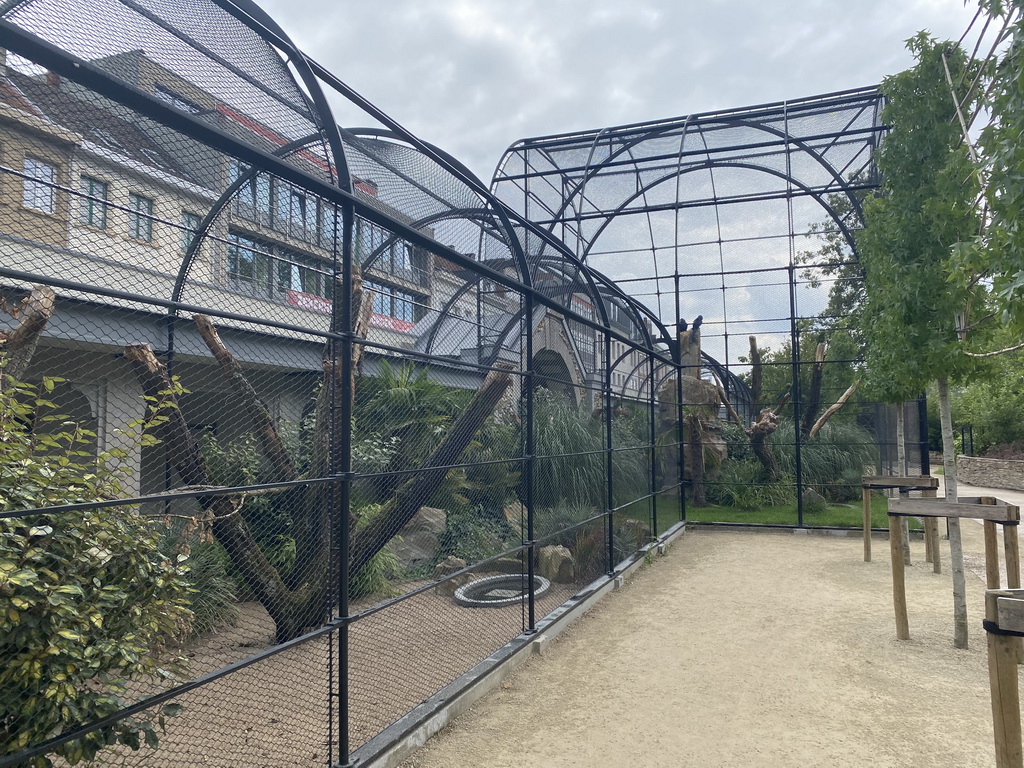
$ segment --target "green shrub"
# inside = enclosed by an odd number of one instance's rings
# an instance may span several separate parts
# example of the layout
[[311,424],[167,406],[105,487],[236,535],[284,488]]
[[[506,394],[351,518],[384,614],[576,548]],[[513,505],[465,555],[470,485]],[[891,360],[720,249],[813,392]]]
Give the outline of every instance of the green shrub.
[[[393,583],[404,576],[404,571],[399,560],[389,549],[385,548],[375,554],[352,578],[349,585],[349,599],[357,599],[370,596],[392,597],[398,594]],[[383,509],[382,504],[364,506],[354,510],[357,529],[365,528]]]
[[766,507],[795,503],[795,491],[793,486],[784,482],[768,483],[763,481],[764,474],[763,467],[755,460],[741,460],[729,459],[721,465],[719,476],[716,481],[705,483],[708,500],[715,504],[732,507],[747,511],[753,511]]
[[[125,706],[129,682],[165,682],[183,667],[167,650],[168,642],[187,633],[192,618],[186,556],[162,551],[159,530],[132,507],[115,507],[62,514],[36,514],[0,519],[0,754],[11,754],[81,725],[115,714]],[[38,387],[4,377],[0,391],[0,512],[123,497],[125,450],[109,451],[96,456],[87,448],[97,436],[61,416],[47,397],[60,380],[48,378]],[[156,712],[122,720],[54,750],[70,764],[93,759],[104,747],[117,743],[136,749],[158,746],[157,725],[181,708],[169,703]],[[166,417],[158,405],[150,401],[146,418],[129,424],[125,432],[142,446],[156,442],[147,430]],[[38,757],[23,763],[33,767],[52,765],[47,757]],[[45,434],[33,431],[32,424],[50,424]]]

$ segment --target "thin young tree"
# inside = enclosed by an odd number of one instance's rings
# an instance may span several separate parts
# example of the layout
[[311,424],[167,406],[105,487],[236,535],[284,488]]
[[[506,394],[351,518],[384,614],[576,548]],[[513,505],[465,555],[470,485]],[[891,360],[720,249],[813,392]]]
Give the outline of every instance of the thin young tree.
[[[974,202],[979,192],[978,175],[961,135],[957,106],[973,110],[974,94],[954,95],[956,83],[971,84],[978,67],[957,44],[935,41],[922,32],[907,42],[918,63],[913,68],[885,79],[882,88],[889,100],[882,117],[890,128],[876,158],[882,175],[882,193],[864,204],[865,228],[857,237],[866,288],[862,315],[869,388],[877,398],[895,405],[915,397],[931,380],[937,383],[941,411],[947,500],[955,503],[957,490],[949,390],[951,381],[958,382],[972,373],[972,359],[966,354],[958,331],[983,304],[984,285],[948,279],[957,245],[972,239],[979,231],[979,216]],[[954,586],[954,645],[960,649],[968,646],[965,577],[958,519],[949,519],[950,548]]]

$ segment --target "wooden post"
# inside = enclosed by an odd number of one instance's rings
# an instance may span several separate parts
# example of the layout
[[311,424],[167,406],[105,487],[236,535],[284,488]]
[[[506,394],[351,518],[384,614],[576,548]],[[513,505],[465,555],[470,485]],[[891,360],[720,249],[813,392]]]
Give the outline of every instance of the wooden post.
[[[937,518],[925,518],[925,535],[931,542],[933,572],[940,575],[942,571],[941,560],[941,551],[939,533],[939,522]],[[922,498],[937,498],[937,490],[922,490]]]
[[902,536],[902,523],[898,517],[890,516],[888,520],[892,571],[894,608],[896,621],[897,639],[902,640],[910,640],[905,584],[905,569],[903,557]]
[[[1015,637],[987,632],[988,658],[996,760],[996,768],[1024,768],[1024,751],[1022,747],[1021,721],[1016,654]],[[998,591],[988,591],[986,595],[986,619],[998,625]]]
[[862,489],[863,499],[863,517],[864,561],[869,563],[871,559],[871,489],[865,487]]
[[[1007,584],[1008,589],[1019,589],[1021,585],[1019,548],[1018,543],[1018,525],[1012,524],[1002,525]],[[1024,664],[1024,638],[1015,638],[1018,664]]]
[[1004,550],[1006,565],[1007,585],[1008,589],[1017,589],[1021,588],[1020,563],[1020,557],[1018,539],[1018,526],[1013,524],[1003,525]]
[[984,527],[985,556],[986,564],[986,580],[988,589],[1000,589],[1000,574],[997,531],[995,522],[990,520],[984,520]]
[[932,546],[932,540],[930,534],[930,518],[923,518],[922,521],[924,535],[925,553],[925,562],[932,563],[934,556]]

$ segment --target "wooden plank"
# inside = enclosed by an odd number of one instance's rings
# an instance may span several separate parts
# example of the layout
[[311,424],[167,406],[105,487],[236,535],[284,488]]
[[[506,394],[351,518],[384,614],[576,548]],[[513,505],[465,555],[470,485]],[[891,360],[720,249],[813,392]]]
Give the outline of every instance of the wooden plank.
[[892,583],[897,640],[910,640],[905,583],[905,569],[903,557],[902,538],[902,527],[900,519],[890,516],[889,523],[890,551],[892,570]]
[[941,499],[920,498],[922,499],[890,499],[888,512],[890,516],[905,516],[963,518],[990,520],[997,522],[1015,522],[1020,520],[1019,507],[1002,502],[992,505],[976,503],[976,499],[962,501],[952,504]]
[[1006,590],[990,590],[990,592],[998,592],[997,599],[997,610],[996,621],[1000,629],[1017,632],[1024,632],[1024,598],[1006,596]]
[[938,478],[927,476],[862,476],[862,487],[876,489],[899,488],[905,488],[909,490],[928,490],[938,488]]
[[[1021,722],[1015,638],[988,632],[987,637],[989,674],[995,751],[997,768],[1024,768],[1024,749],[1022,745]],[[988,590],[986,594],[986,618],[1004,628],[1000,619],[1001,605],[1005,599],[1020,606],[1013,606],[1013,613],[1024,619],[1024,600],[1004,597],[1007,591]]]
[[865,487],[862,492],[863,498],[863,536],[864,562],[871,562],[871,530],[872,526],[871,515],[871,491]]

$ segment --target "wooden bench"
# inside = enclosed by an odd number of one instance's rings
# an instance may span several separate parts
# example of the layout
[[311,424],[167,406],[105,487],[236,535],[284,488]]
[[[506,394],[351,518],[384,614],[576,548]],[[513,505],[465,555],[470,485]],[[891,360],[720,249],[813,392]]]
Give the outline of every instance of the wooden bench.
[[994,497],[962,497],[955,503],[935,498],[910,499],[906,498],[892,499],[889,504],[890,553],[892,566],[894,606],[898,639],[905,640],[910,638],[906,599],[901,517],[921,517],[934,520],[938,518],[964,518],[979,519],[984,522],[984,530],[987,589],[1000,588],[1000,571],[996,525],[1003,525],[1007,583],[1012,590],[1020,587],[1020,559],[1018,539],[1018,528],[1020,521],[1020,508]]

